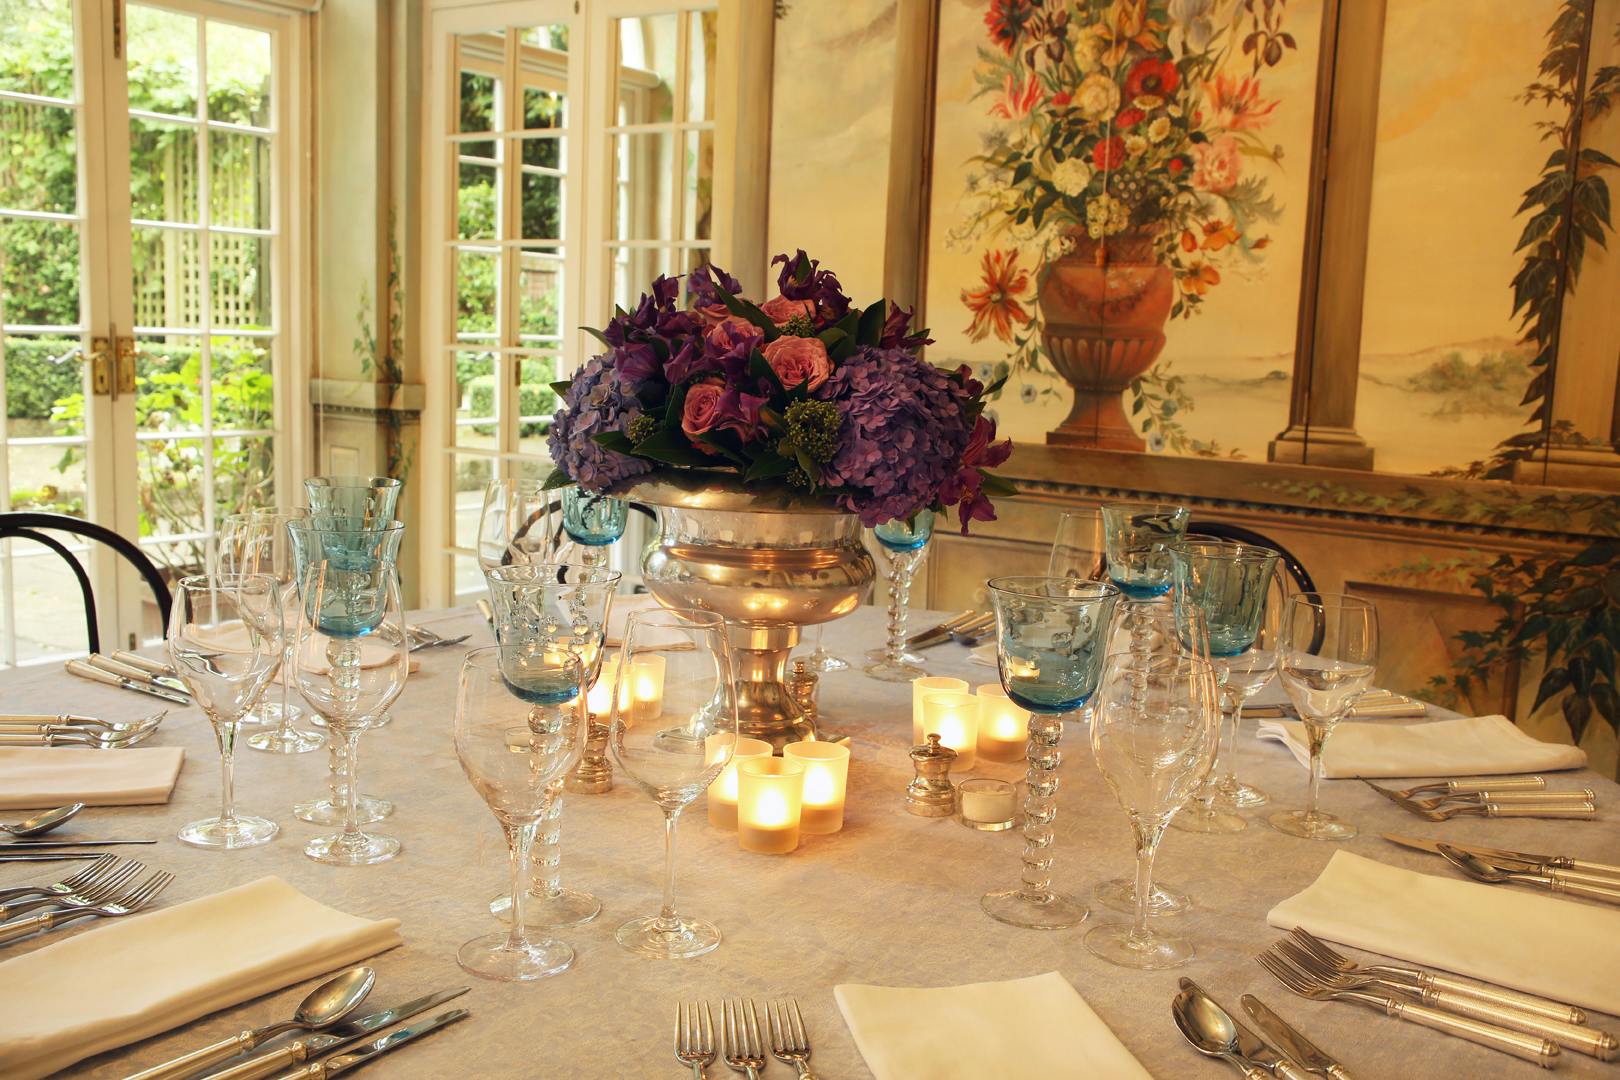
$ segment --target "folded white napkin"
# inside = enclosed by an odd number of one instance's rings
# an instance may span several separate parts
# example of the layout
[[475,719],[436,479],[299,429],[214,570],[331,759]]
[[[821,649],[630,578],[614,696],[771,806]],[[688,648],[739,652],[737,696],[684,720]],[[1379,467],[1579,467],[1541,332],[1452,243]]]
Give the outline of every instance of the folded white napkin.
[[[1491,775],[1563,770],[1582,768],[1588,760],[1584,751],[1572,745],[1540,742],[1522,731],[1504,716],[1496,715],[1400,726],[1379,723],[1343,722],[1336,726],[1323,749],[1323,775],[1328,778],[1379,777],[1430,777]],[[1258,737],[1282,742],[1302,765],[1308,765],[1309,753],[1302,722],[1262,719],[1258,728]]]
[[1435,967],[1620,1016],[1620,909],[1563,899],[1517,887],[1481,884],[1456,877],[1437,877],[1393,867],[1340,850],[1336,852],[1320,876],[1302,892],[1279,903],[1266,915],[1268,924],[1285,930],[1298,926],[1328,940],[1418,964]]
[[183,748],[164,746],[101,751],[81,748],[0,748],[0,809],[50,808],[78,801],[91,805],[144,805],[168,802],[184,760]]
[[1062,975],[1052,972],[1028,978],[936,988],[896,988],[865,985],[839,985],[834,988],[835,998],[860,1052],[877,1080],[911,1080],[920,1076],[938,1080],[974,1080],[1011,1073],[1048,1080],[1116,1080],[1151,1077]]
[[273,876],[210,896],[116,920],[0,964],[0,1074],[12,1080],[32,1080],[64,1068],[86,1057],[160,1033],[210,1013],[349,965],[401,943],[397,920],[366,921],[322,905]]

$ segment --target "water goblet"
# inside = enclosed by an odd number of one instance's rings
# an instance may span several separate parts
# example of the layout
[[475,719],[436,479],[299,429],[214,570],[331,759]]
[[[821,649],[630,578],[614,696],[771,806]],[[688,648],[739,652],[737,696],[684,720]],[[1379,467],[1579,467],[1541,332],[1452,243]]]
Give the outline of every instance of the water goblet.
[[1278,643],[1282,618],[1288,606],[1288,586],[1280,567],[1270,585],[1253,645],[1244,652],[1224,659],[1228,673],[1224,688],[1234,701],[1229,721],[1223,725],[1223,742],[1218,752],[1217,767],[1220,773],[1217,783],[1219,800],[1223,805],[1236,809],[1248,809],[1264,805],[1271,800],[1265,791],[1239,778],[1235,772],[1237,737],[1241,730],[1243,708],[1248,701],[1260,694],[1276,675],[1278,660]]
[[1318,807],[1323,748],[1329,735],[1373,681],[1378,655],[1378,621],[1375,606],[1366,599],[1340,594],[1302,593],[1291,598],[1279,639],[1279,679],[1302,721],[1310,754],[1310,775],[1307,806],[1302,810],[1276,812],[1266,819],[1275,828],[1290,835],[1319,840],[1345,840],[1357,835],[1357,826],[1322,811]]
[[[537,563],[497,566],[485,571],[495,617],[496,638],[499,644],[570,653],[580,661],[585,695],[596,685],[603,668],[605,633],[613,595],[623,575],[613,570],[565,564]],[[522,915],[534,927],[568,926],[589,921],[601,911],[601,902],[588,892],[563,887],[560,882],[560,822],[564,798],[564,776],[557,776],[548,786],[548,795],[531,850],[531,884]],[[489,909],[500,918],[513,912],[509,895],[493,898]],[[597,725],[599,721],[587,714],[587,725]]]
[[220,574],[184,577],[175,586],[167,638],[169,660],[198,706],[205,710],[215,734],[221,760],[221,810],[217,817],[189,823],[179,831],[178,838],[192,846],[228,849],[250,847],[270,841],[279,827],[268,819],[236,813],[234,801],[234,755],[241,719],[260,697],[283,662],[285,629],[278,585],[269,575]]
[[477,548],[480,565],[486,571],[496,566],[553,561],[554,535],[552,524],[553,494],[538,480],[516,478],[502,479],[492,479],[486,486],[479,521]]
[[865,674],[883,681],[908,682],[927,675],[920,658],[906,649],[906,631],[910,590],[916,573],[924,560],[934,527],[934,512],[925,509],[917,512],[909,521],[898,519],[875,527],[873,534],[881,546],[888,565],[889,600],[886,644],[880,655],[864,667]]
[[1000,577],[988,582],[997,620],[997,656],[1001,685],[1013,702],[1030,713],[1026,797],[1023,805],[1024,867],[1019,886],[990,892],[981,898],[981,906],[993,919],[1030,929],[1057,929],[1075,925],[1087,918],[1088,910],[1078,899],[1055,891],[1050,884],[1053,842],[1063,717],[1087,704],[1097,685],[1119,588],[1104,582],[1047,577]]
[[813,651],[807,659],[809,669],[820,674],[847,670],[851,667],[849,661],[828,651],[825,646],[825,623],[818,623],[813,628]]
[[[1208,627],[1210,648],[1221,689],[1223,731],[1232,725],[1241,696],[1230,684],[1230,659],[1244,655],[1252,646],[1259,630],[1269,591],[1277,576],[1278,553],[1266,547],[1209,539],[1188,539],[1172,547],[1171,555],[1175,584],[1174,606],[1178,613],[1200,611]],[[1244,819],[1218,805],[1220,760],[1201,785],[1191,812],[1178,815],[1172,824],[1177,830],[1210,834],[1233,834],[1248,827]]]
[[621,538],[627,526],[629,504],[623,500],[585,490],[576,485],[571,485],[562,491],[563,527],[568,536],[578,545],[580,562],[585,566],[600,567],[606,564],[609,547]]
[[1165,504],[1110,504],[1102,506],[1101,515],[1104,532],[1104,551],[1109,580],[1119,586],[1126,596],[1135,599],[1150,599],[1168,594],[1174,582],[1169,548],[1183,538],[1190,513],[1185,507]]
[[332,475],[308,478],[304,482],[311,518],[319,528],[336,530],[367,531],[388,527],[394,520],[402,481],[389,477],[358,475]]
[[1179,966],[1192,960],[1196,949],[1186,939],[1148,927],[1147,897],[1151,896],[1153,860],[1167,823],[1212,768],[1218,734],[1219,702],[1214,668],[1208,660],[1181,653],[1157,654],[1144,661],[1139,654],[1115,654],[1108,658],[1091,723],[1091,739],[1096,765],[1130,819],[1135,841],[1137,908],[1131,926],[1098,925],[1085,936],[1090,952],[1111,963],[1139,969],[1159,969]]
[[[690,958],[714,950],[721,940],[720,930],[711,923],[678,915],[674,903],[675,840],[679,815],[716,779],[731,758],[737,735],[737,711],[730,650],[724,620],[715,613],[690,609],[642,610],[631,614],[618,671],[618,686],[612,698],[609,746],[618,770],[658,804],[665,817],[665,860],[661,912],[631,920],[620,927],[614,936],[623,947],[641,955],[665,959]],[[662,717],[646,717],[626,691],[637,658],[660,654],[666,661]],[[691,733],[689,738],[666,738],[670,719]],[[699,732],[733,737],[704,741]]]
[[1099,509],[1062,511],[1049,558],[1048,576],[1084,580],[1106,580],[1105,544],[1101,514]]
[[530,981],[557,974],[573,964],[574,950],[562,941],[529,941],[524,908],[529,888],[526,871],[536,830],[545,812],[551,786],[578,757],[584,738],[584,676],[578,655],[527,643],[474,649],[465,657],[458,686],[454,740],[457,756],[465,775],[495,814],[508,842],[510,865],[510,930],[477,937],[460,946],[458,964],[472,975],[504,981]]
[[[350,529],[326,527],[307,516],[288,518],[284,526],[292,546],[294,578],[302,604],[302,583],[310,566],[328,559],[362,569],[375,561],[396,565],[404,533],[404,524],[396,521],[386,527]],[[347,761],[341,739],[328,739],[328,792],[326,796],[297,803],[293,809],[295,817],[313,824],[335,826],[343,825],[347,818]],[[363,824],[382,820],[393,813],[393,804],[388,800],[360,792],[356,805],[357,820]],[[295,619],[288,627],[288,636],[295,639],[298,624]],[[315,712],[311,722],[324,725],[324,720]],[[294,670],[290,668],[283,678],[290,680]]]
[[344,818],[342,832],[309,841],[303,852],[315,861],[337,865],[365,865],[393,858],[401,848],[397,838],[365,834],[358,826],[358,739],[401,694],[407,678],[409,649],[397,575],[392,561],[373,560],[367,567],[329,559],[311,564],[303,577],[295,671],[298,689],[308,705],[325,717],[329,733],[342,745]]

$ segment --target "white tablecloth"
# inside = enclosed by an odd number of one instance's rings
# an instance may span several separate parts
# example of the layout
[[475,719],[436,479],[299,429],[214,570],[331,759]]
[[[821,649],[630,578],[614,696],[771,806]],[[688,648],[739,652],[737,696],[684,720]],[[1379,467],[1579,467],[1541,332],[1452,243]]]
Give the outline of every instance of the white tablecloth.
[[[675,1002],[684,997],[797,995],[811,1036],[817,1072],[831,1079],[869,1076],[836,1009],[831,988],[839,982],[935,986],[1062,972],[1146,1067],[1159,1078],[1227,1076],[1227,1065],[1197,1056],[1174,1029],[1169,1007],[1179,975],[1188,974],[1234,1010],[1242,992],[1256,993],[1362,1077],[1533,1076],[1534,1066],[1349,1005],[1304,1001],[1285,992],[1251,957],[1277,934],[1265,926],[1265,911],[1313,880],[1339,845],[1291,839],[1258,820],[1236,837],[1168,833],[1158,862],[1161,878],[1196,895],[1197,910],[1168,924],[1198,943],[1196,962],[1181,971],[1137,973],[1092,958],[1080,938],[1097,921],[1128,918],[1097,906],[1084,926],[1057,934],[1017,930],[992,921],[978,909],[979,895],[1017,880],[1021,840],[1017,830],[992,835],[904,813],[901,793],[909,777],[910,688],[845,673],[824,678],[821,699],[827,722],[854,733],[846,827],[835,837],[810,837],[791,857],[752,856],[707,824],[700,803],[681,824],[677,896],[682,909],[717,922],[726,940],[708,957],[677,963],[636,959],[614,943],[616,926],[659,905],[662,834],[659,812],[628,783],[603,796],[569,796],[563,822],[563,881],[595,893],[605,905],[597,921],[558,932],[579,953],[574,970],[537,984],[513,986],[472,979],[453,960],[461,942],[497,928],[485,905],[505,884],[505,848],[495,821],[458,769],[449,730],[460,649],[425,651],[388,728],[362,737],[362,789],[397,801],[398,813],[373,828],[404,838],[402,857],[372,868],[335,869],[306,860],[300,847],[319,830],[292,817],[289,806],[324,789],[325,752],[287,758],[241,750],[236,777],[239,806],[278,819],[283,832],[268,846],[229,854],[196,850],[173,839],[179,825],[216,811],[218,774],[212,734],[198,710],[174,710],[157,742],[183,744],[189,753],[172,804],[85,810],[75,827],[83,835],[161,838],[138,856],[179,876],[165,898],[175,903],[271,873],[312,896],[358,916],[401,918],[405,945],[378,958],[377,1008],[442,987],[472,983],[469,1020],[391,1056],[379,1074],[390,1077],[680,1077],[669,1043]],[[1443,863],[1380,840],[1383,830],[1620,861],[1616,785],[1585,771],[1560,775],[1554,783],[1597,788],[1603,821],[1417,821],[1352,781],[1324,784],[1324,806],[1362,826],[1347,849],[1397,865],[1443,875]],[[1061,887],[1088,896],[1096,882],[1131,870],[1128,824],[1094,767],[1081,725],[1071,725],[1066,745],[1054,878]],[[117,1077],[247,1027],[289,1016],[305,986],[212,1015],[184,1029],[90,1060],[70,1075]],[[0,675],[8,710],[134,715],[149,704],[132,694],[83,682],[53,668]],[[1257,744],[1251,725],[1240,745],[1240,772],[1292,807],[1303,799],[1305,774],[1281,746]],[[881,638],[881,610],[866,608],[828,632],[829,645],[853,661]],[[926,653],[932,671],[982,683],[995,677],[953,644]],[[475,612],[421,612],[412,620],[486,644],[489,636]],[[1559,1071],[1568,1076],[1611,1076],[1613,1067],[1567,1053]],[[46,876],[49,868],[0,865],[0,886]],[[971,773],[1016,778],[1022,769],[982,764]],[[765,1077],[791,1074],[774,1062]],[[0,957],[38,946],[19,942]]]

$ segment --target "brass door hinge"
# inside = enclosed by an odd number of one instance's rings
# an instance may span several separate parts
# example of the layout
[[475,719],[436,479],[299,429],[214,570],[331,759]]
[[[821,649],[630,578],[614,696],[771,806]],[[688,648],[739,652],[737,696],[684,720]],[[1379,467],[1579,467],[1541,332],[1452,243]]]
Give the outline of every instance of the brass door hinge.
[[126,335],[116,338],[116,376],[117,382],[114,398],[120,394],[132,394],[136,393],[137,347],[133,337]]
[[138,349],[132,336],[118,336],[114,327],[113,333],[105,337],[93,337],[90,355],[92,388],[94,396],[105,396],[115,400],[121,395],[135,393],[136,387]]
[[98,336],[91,339],[91,348],[88,358],[91,365],[91,375],[92,391],[95,396],[111,396],[113,391],[112,354],[111,338]]

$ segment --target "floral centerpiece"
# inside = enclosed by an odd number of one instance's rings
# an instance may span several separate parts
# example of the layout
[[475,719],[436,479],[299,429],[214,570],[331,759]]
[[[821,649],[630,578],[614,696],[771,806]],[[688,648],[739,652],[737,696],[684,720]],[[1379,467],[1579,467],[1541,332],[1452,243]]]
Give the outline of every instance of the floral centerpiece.
[[956,506],[964,533],[972,520],[994,520],[990,495],[1013,493],[1011,485],[989,472],[1009,457],[1011,441],[997,442],[995,422],[983,412],[988,389],[964,366],[951,372],[935,367],[918,356],[927,332],[911,328],[911,313],[882,300],[858,309],[843,292],[835,275],[801,251],[772,260],[781,265],[776,296],[758,305],[742,297],[738,280],[716,268],[702,266],[685,277],[686,307],[680,306],[681,279],[660,276],[633,311],[619,310],[603,331],[591,331],[607,348],[557,388],[564,400],[549,432],[555,484],[573,483],[600,492],[670,469],[725,470],[742,488],[783,488],[824,497],[870,526]]
[[[1262,137],[1279,102],[1264,97],[1260,75],[1297,44],[1282,24],[1288,0],[989,0],[984,20],[989,43],[980,49],[975,79],[993,120],[968,180],[972,209],[955,235],[959,241],[996,243],[983,254],[981,285],[963,291],[973,341],[993,335],[1013,347],[1012,370],[1044,371],[1043,357],[1080,390],[1119,394],[1157,359],[1167,318],[1193,316],[1222,279],[1222,266],[1259,261],[1269,239],[1261,229],[1280,213],[1257,166],[1278,165],[1282,151]],[[1037,272],[1038,312],[1026,306],[1032,271]],[[1101,403],[1093,401],[1084,421],[1095,429]],[[1142,445],[1127,425],[1121,441]]]

